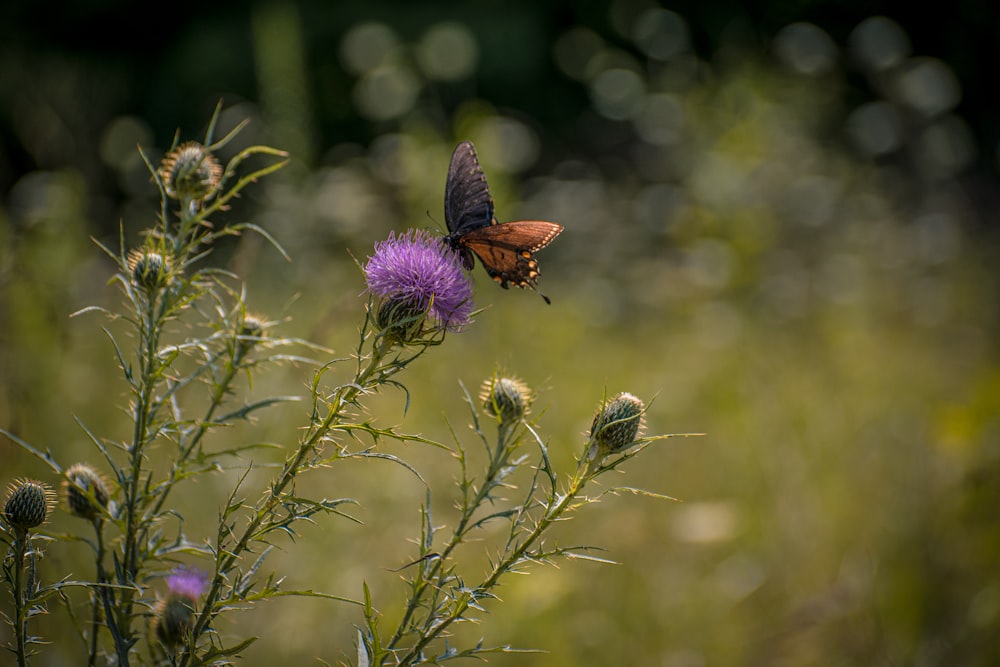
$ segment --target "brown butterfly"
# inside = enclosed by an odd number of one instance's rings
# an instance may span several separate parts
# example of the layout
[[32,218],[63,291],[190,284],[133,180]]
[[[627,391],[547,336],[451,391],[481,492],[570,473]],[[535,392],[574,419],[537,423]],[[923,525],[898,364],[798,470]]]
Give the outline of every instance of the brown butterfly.
[[[449,234],[444,241],[461,255],[464,266],[470,271],[474,266],[473,254],[478,258],[490,276],[506,290],[510,283],[523,288],[536,289],[537,278],[540,274],[538,262],[532,254],[547,246],[564,230],[563,226],[553,222],[529,220],[498,223],[494,216],[494,203],[472,142],[459,143],[452,155],[445,190],[445,218]],[[549,298],[542,294],[542,298],[549,304]]]

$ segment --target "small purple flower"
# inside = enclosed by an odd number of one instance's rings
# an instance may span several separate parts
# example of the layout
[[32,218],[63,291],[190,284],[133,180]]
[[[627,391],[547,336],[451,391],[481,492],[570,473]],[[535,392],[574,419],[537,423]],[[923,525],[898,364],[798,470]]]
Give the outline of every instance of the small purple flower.
[[206,573],[195,568],[190,568],[186,566],[177,566],[167,578],[167,583],[168,587],[173,594],[186,596],[192,600],[196,600],[207,590],[208,584],[208,577]]
[[469,323],[473,306],[471,282],[462,269],[460,256],[446,247],[438,237],[421,230],[410,230],[399,235],[390,232],[388,239],[375,244],[375,251],[364,268],[368,290],[381,301],[405,306],[410,312],[426,313],[438,328],[456,332]]

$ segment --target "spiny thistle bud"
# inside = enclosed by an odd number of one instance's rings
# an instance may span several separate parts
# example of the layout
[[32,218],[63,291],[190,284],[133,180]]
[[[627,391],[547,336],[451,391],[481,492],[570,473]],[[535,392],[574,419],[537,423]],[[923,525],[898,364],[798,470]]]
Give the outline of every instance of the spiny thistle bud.
[[66,479],[63,483],[64,494],[69,511],[75,516],[93,521],[101,515],[100,510],[108,507],[110,495],[106,482],[92,467],[84,463],[76,463],[66,471]]
[[498,418],[503,423],[510,423],[521,419],[529,410],[533,397],[529,388],[519,380],[514,378],[494,376],[483,383],[480,395],[484,408],[488,414]]
[[242,322],[237,333],[237,338],[235,358],[238,360],[245,356],[266,334],[265,329],[265,321],[263,318],[253,314],[245,314]]
[[53,493],[48,485],[38,481],[27,479],[14,480],[8,490],[8,495],[3,512],[8,523],[15,528],[25,530],[37,527],[45,521],[54,503]]
[[180,145],[169,152],[162,160],[158,172],[167,195],[177,200],[203,200],[213,193],[220,183],[222,175],[222,167],[216,158],[201,144],[191,141]]
[[625,450],[636,441],[640,433],[645,406],[640,399],[624,391],[608,401],[594,417],[590,433],[590,439],[596,446],[595,455],[601,457]]
[[146,249],[136,249],[129,253],[127,260],[130,278],[135,285],[149,292],[154,292],[166,286],[170,278],[171,262],[167,256],[155,251]]
[[377,305],[374,320],[376,326],[388,339],[401,344],[412,342],[418,339],[424,334],[427,309],[404,299],[387,299]]
[[182,567],[175,568],[167,580],[170,593],[158,602],[154,610],[153,625],[157,638],[166,646],[171,648],[181,644],[193,628],[195,616],[195,606],[199,597],[205,592],[208,583],[206,574],[197,569]]
[[195,614],[194,607],[194,601],[185,596],[172,594],[158,602],[154,611],[154,626],[157,638],[167,647],[173,647],[182,643],[187,635],[193,628]]

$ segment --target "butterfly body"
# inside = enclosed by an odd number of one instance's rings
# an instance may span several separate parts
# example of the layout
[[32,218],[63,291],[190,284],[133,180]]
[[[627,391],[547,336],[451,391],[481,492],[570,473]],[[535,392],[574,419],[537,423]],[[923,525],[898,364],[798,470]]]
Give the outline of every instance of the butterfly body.
[[494,203],[473,145],[469,142],[463,142],[456,147],[451,160],[445,190],[445,218],[449,232],[444,240],[452,248],[460,253],[464,266],[471,271],[476,256],[492,279],[505,289],[511,284],[524,288],[536,288],[539,271],[538,263],[533,254],[553,241],[563,230],[563,226],[553,222],[529,220],[498,223],[494,215]]

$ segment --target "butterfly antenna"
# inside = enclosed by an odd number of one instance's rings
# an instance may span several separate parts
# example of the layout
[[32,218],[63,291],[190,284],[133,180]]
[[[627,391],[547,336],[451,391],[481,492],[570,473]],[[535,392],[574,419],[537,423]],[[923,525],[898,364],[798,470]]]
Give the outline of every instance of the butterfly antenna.
[[538,292],[538,293],[548,305],[551,305],[551,301],[549,297],[548,297],[544,294],[540,292]]

